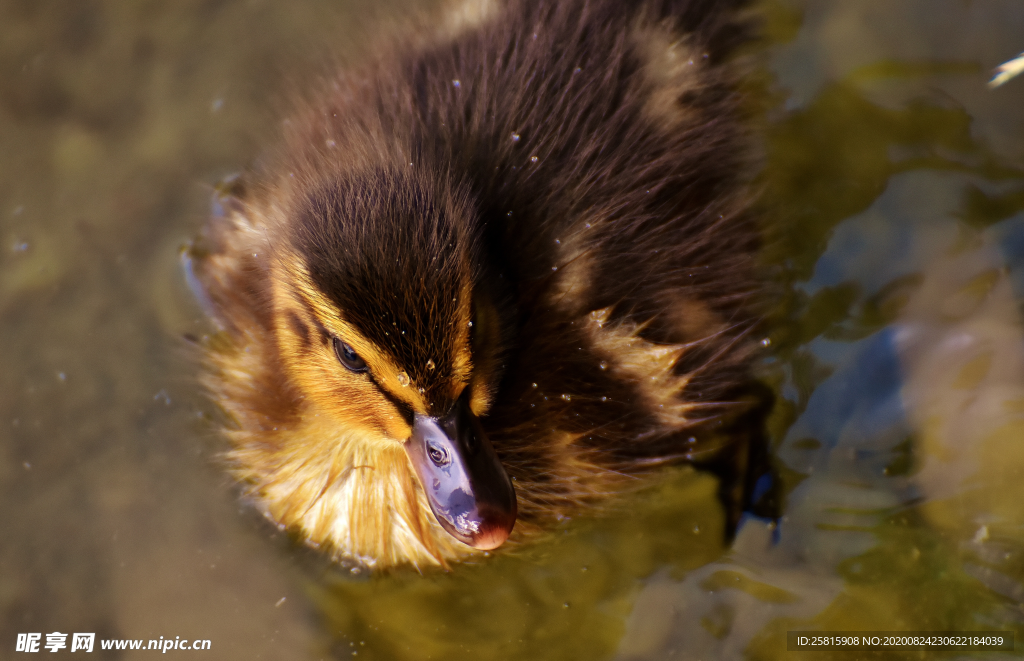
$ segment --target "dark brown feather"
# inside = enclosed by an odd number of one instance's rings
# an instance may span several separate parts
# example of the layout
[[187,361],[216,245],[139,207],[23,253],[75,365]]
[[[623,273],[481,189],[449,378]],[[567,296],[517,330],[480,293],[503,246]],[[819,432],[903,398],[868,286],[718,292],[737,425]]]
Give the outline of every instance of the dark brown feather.
[[[252,350],[264,356],[247,389],[218,373],[210,378],[215,394],[237,420],[245,443],[259,443],[259,432],[277,416],[285,426],[304,398],[282,374],[277,356],[273,305],[265,299],[270,261],[291,252],[301,256],[315,286],[361,331],[431,393],[451,371],[458,352],[453,327],[468,284],[477,320],[486,309],[493,318],[472,344],[473,360],[495,392],[482,424],[516,485],[521,520],[534,523],[564,511],[661,461],[702,460],[742,441],[721,436],[752,407],[747,392],[758,286],[751,271],[757,236],[750,215],[750,149],[742,117],[732,52],[748,38],[749,27],[737,14],[739,2],[581,0],[513,2],[474,30],[412,50],[395,49],[361,71],[339,74],[291,120],[282,148],[249,178],[250,190],[228,198],[268,239],[232,237],[213,220],[198,273],[236,351]],[[658,409],[661,395],[687,407],[683,423]],[[297,316],[286,322],[307,347],[316,331]],[[663,375],[652,357],[673,346],[678,358]],[[441,410],[452,403],[441,394],[429,398]],[[683,380],[680,392],[650,392]]]

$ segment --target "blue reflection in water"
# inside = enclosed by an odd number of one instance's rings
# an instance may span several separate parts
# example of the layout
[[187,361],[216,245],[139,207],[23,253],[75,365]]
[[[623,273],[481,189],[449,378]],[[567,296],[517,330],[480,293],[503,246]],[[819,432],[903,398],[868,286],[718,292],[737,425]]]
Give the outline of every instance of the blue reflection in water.
[[[776,452],[785,467],[806,477],[788,495],[785,514],[776,532],[767,522],[747,518],[728,557],[694,571],[678,582],[663,574],[652,577],[637,602],[620,651],[622,658],[656,657],[668,650],[685,657],[738,658],[773,621],[812,621],[850,589],[840,567],[859,572],[862,558],[881,545],[880,526],[895,513],[966,490],[974,470],[974,451],[966,437],[953,458],[934,448],[920,449],[918,440],[928,420],[943,419],[954,428],[958,417],[972,416],[971,391],[956,385],[965,365],[976,359],[979,347],[993,346],[997,360],[1011,363],[1024,345],[1015,308],[1024,293],[1024,219],[1019,215],[982,230],[965,227],[958,216],[966,187],[986,183],[964,173],[915,171],[892,176],[887,189],[868,210],[839,224],[811,279],[798,286],[811,296],[827,287],[854,284],[860,294],[851,311],[899,278],[916,278],[896,320],[851,342],[820,336],[801,348],[827,376],[816,385]],[[1004,572],[977,562],[965,562],[960,570],[993,591],[1006,596],[1024,596],[1022,585]],[[993,553],[1004,549],[983,544],[988,528],[973,528],[991,515],[983,511],[966,514],[967,533],[960,547],[992,563]],[[801,384],[791,369],[781,394],[798,406]],[[921,469],[889,471],[913,446]],[[989,290],[958,304],[963,289],[980,280]],[[1004,626],[1013,612],[1001,611],[993,619],[974,612],[974,620]],[[976,385],[978,397],[992,397],[988,376]],[[1010,278],[1014,296],[1000,294],[999,279]],[[999,345],[1009,335],[1021,347]],[[945,433],[944,442],[953,445],[962,439]],[[847,317],[840,325],[856,329],[856,322]],[[659,626],[667,611],[677,615]],[[949,521],[936,520],[936,524],[950,530]],[[1011,369],[1009,386],[1019,386]],[[843,336],[842,328],[825,336]],[[917,554],[916,547],[898,551]]]

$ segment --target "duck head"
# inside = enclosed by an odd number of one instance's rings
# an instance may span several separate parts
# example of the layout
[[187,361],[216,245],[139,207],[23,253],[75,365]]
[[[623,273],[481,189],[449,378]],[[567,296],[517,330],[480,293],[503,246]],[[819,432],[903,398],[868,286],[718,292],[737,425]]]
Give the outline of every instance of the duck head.
[[[472,230],[475,212],[465,195],[448,182],[397,170],[340,175],[308,185],[294,200],[270,265],[277,348],[288,380],[322,426],[337,426],[339,443],[361,445],[351,456],[369,457],[364,465],[349,468],[373,471],[377,480],[399,482],[414,473],[423,494],[411,502],[427,505],[441,528],[460,543],[482,550],[497,548],[508,538],[517,517],[517,502],[512,483],[479,420],[491,406],[500,372],[501,335],[490,298],[482,289],[478,249]],[[321,444],[318,456],[306,457],[306,462],[333,462],[334,450]],[[407,463],[379,460],[401,447]],[[394,505],[376,500],[377,507]],[[354,515],[349,525],[361,525]]]

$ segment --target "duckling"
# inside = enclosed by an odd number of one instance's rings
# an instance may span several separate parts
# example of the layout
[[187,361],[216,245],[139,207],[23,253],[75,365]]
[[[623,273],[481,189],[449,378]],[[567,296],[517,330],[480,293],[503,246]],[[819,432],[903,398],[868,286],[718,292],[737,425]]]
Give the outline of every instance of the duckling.
[[444,566],[502,545],[514,529],[519,539],[659,465],[743,454],[734,423],[752,408],[747,397],[759,285],[751,270],[757,244],[747,183],[750,157],[731,55],[748,31],[735,2],[700,0],[509,0],[468,29],[380,55],[369,67],[335,75],[286,121],[281,145],[255,170],[219,188],[214,214],[188,254],[190,279],[221,331],[206,341],[206,386],[226,416],[232,469],[266,517],[341,561],[377,568]]

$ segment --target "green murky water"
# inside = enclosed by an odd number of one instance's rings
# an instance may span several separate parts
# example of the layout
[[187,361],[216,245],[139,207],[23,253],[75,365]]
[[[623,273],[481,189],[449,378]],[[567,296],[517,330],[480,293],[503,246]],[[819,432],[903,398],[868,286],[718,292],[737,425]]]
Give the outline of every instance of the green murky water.
[[[787,629],[1013,630],[1024,641],[1024,78],[987,90],[991,68],[1024,50],[1024,4],[1016,0],[922,0],[886,3],[772,1],[765,9],[771,42],[756,58],[766,66],[752,84],[768,88],[772,101],[765,128],[765,273],[779,290],[763,377],[780,395],[771,423],[774,453],[786,492],[785,515],[777,527],[749,518],[726,549],[713,478],[680,470],[590,516],[579,517],[531,546],[444,574],[350,575],[297,548],[244,506],[215,461],[221,443],[211,431],[184,333],[202,333],[204,322],[181,281],[176,251],[201,225],[213,183],[252,162],[275,133],[281,91],[310,77],[332,57],[356,62],[375,34],[404,14],[404,2],[37,2],[0,2],[0,531],[0,658],[12,658],[18,632],[96,632],[99,638],[206,638],[214,651],[175,654],[228,659],[693,659],[782,659]],[[891,652],[890,658],[931,658],[955,653]],[[857,658],[848,653],[801,653],[803,658]],[[145,650],[115,658],[147,658]]]

